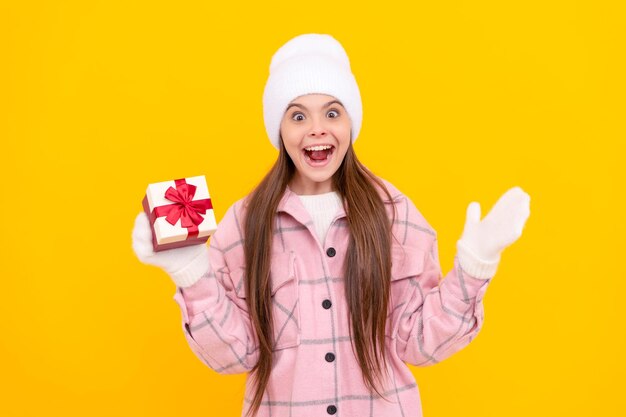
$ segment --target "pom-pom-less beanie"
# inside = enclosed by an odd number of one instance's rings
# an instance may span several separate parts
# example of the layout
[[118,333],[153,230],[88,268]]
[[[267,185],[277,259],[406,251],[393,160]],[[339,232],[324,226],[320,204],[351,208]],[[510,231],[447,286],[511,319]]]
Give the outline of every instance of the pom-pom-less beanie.
[[291,101],[300,96],[314,93],[331,95],[338,99],[343,105],[351,119],[351,139],[354,143],[360,131],[362,120],[362,106],[360,92],[354,76],[351,71],[349,59],[342,45],[332,36],[325,34],[302,34],[290,40],[276,51],[271,60],[268,79],[263,93],[263,105],[264,121],[267,133],[272,144],[275,148],[280,149],[280,125],[284,112]]

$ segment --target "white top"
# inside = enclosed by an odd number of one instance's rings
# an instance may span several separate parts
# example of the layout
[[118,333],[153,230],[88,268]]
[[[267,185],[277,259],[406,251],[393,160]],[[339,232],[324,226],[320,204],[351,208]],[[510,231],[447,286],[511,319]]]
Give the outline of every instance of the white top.
[[317,235],[321,244],[324,245],[326,235],[331,223],[342,203],[341,197],[338,192],[334,191],[326,193],[311,195],[300,195],[298,196],[309,213],[314,223]]

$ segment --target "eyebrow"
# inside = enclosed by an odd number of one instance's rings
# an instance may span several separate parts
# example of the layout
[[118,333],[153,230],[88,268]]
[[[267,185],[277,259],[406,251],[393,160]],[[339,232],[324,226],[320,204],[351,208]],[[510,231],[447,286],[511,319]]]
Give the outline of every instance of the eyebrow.
[[[336,100],[332,100],[323,105],[322,108],[325,108],[331,105],[332,104],[336,103],[342,106],[343,108],[343,104],[340,101]],[[290,103],[285,112],[287,112],[291,107],[296,106],[306,110],[307,108],[304,106],[298,103]]]

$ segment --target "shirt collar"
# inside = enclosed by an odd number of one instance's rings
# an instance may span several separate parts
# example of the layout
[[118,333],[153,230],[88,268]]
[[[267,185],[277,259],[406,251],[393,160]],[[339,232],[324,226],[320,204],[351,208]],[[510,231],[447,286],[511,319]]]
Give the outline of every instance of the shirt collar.
[[[313,223],[309,213],[296,193],[292,191],[288,184],[277,208],[277,212],[285,212],[289,214],[302,224],[307,225]],[[333,221],[338,218],[345,217],[346,215],[343,205],[340,205]]]
[[[284,193],[280,200],[277,208],[277,212],[285,212],[289,214],[302,224],[312,223],[312,219],[297,194],[287,185]],[[398,198],[402,195],[395,187],[385,180],[381,179],[392,196],[391,200],[389,199],[384,191],[377,187],[376,188],[384,203],[390,203],[398,200]],[[346,217],[346,213],[343,205],[340,205],[333,220],[334,221],[339,218]]]

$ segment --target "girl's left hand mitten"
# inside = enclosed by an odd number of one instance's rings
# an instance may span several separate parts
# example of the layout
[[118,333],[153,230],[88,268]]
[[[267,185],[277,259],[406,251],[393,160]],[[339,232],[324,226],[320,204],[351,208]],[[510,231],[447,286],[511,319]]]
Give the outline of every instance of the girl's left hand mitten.
[[461,238],[456,242],[460,261],[464,269],[471,275],[481,278],[489,278],[494,275],[502,251],[516,241],[520,236],[530,213],[530,196],[517,185],[504,193],[485,217],[481,220],[481,208],[478,202],[471,202],[467,209],[465,226]]
[[142,263],[159,267],[165,271],[179,287],[187,287],[192,285],[197,281],[210,269],[210,265],[208,247],[206,243],[172,249],[158,252],[154,252],[152,241],[152,232],[147,214],[143,211],[137,215],[132,233],[132,247],[137,257]]

